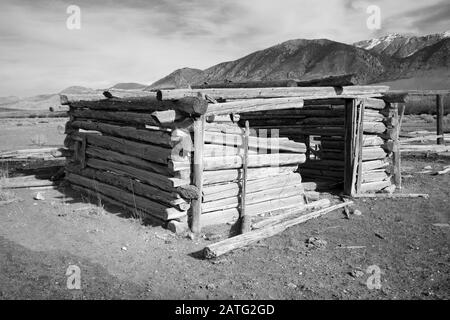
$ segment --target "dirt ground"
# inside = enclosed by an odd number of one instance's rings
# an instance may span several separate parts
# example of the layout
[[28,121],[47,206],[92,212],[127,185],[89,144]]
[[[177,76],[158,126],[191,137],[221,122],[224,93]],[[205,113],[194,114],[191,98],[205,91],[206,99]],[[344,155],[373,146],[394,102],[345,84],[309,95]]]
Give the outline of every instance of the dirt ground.
[[[34,200],[35,190],[21,190],[16,192],[21,201],[0,207],[0,299],[108,299],[112,298],[163,299],[448,299],[450,295],[449,233],[450,203],[450,175],[436,176],[418,173],[428,164],[437,170],[450,163],[450,158],[412,158],[403,160],[405,192],[428,192],[431,199],[357,200],[354,207],[362,212],[361,216],[351,215],[348,220],[341,210],[291,228],[285,232],[244,249],[240,249],[214,260],[202,260],[198,252],[211,242],[200,236],[193,241],[184,235],[175,235],[159,226],[144,226],[111,208],[104,212],[68,189],[44,191],[45,200]],[[81,290],[69,290],[66,285],[68,265],[77,265],[81,271]],[[368,266],[378,266],[381,273],[381,289],[368,289]],[[225,238],[232,226],[226,225],[203,231],[209,236],[213,233]],[[319,239],[319,246],[306,243],[312,236]]]
[[[361,216],[351,215],[348,220],[341,210],[291,228],[283,233],[246,248],[237,250],[215,260],[202,260],[199,253],[206,245],[228,236],[233,226],[226,225],[206,230],[195,239],[173,234],[160,226],[141,225],[138,221],[123,216],[117,208],[107,207],[105,212],[68,188],[41,191],[45,200],[33,200],[38,190],[16,190],[16,195],[22,201],[0,206],[0,299],[295,299],[450,299],[449,227],[450,209],[450,174],[439,176],[419,172],[429,165],[438,170],[450,163],[450,157],[403,158],[404,192],[430,193],[430,199],[356,200],[354,207],[362,212]],[[0,121],[0,150],[38,147],[34,141],[38,135],[45,146],[62,144],[64,119],[33,119],[25,121],[5,120]],[[81,273],[81,290],[68,290],[66,271],[70,265],[79,266]],[[368,289],[372,278],[369,270],[378,267],[381,272],[381,289]],[[317,238],[313,244],[308,243],[309,238]],[[212,234],[221,238],[210,241]]]

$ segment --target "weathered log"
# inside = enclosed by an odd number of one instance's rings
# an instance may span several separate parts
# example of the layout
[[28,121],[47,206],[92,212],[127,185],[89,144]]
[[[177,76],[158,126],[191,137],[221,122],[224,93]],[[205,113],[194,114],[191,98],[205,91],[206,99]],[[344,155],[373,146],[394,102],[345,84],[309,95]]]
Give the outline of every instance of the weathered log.
[[[251,136],[249,139],[249,147],[253,149],[257,148],[266,150],[270,149],[282,151],[295,152],[302,153],[306,152],[306,147],[304,143],[300,143],[290,140],[287,138],[281,138],[277,137],[275,138],[255,137]],[[230,133],[230,134],[219,133],[206,131],[205,134],[205,142],[213,144],[233,146],[242,146],[243,142],[243,135],[235,134]]]
[[173,134],[164,131],[152,130],[138,129],[133,127],[127,126],[120,126],[103,123],[99,122],[91,121],[74,121],[70,123],[72,127],[85,130],[89,130],[98,131],[107,135],[117,136],[121,138],[130,139],[147,142],[152,144],[170,147],[174,146],[183,139],[174,132]]
[[286,98],[264,99],[255,99],[211,104],[208,105],[208,109],[206,113],[207,116],[212,115],[223,115],[235,113],[241,113],[258,111],[271,110],[277,110],[299,108],[303,108],[303,99],[293,97],[295,98]]
[[319,176],[334,177],[344,179],[344,174],[343,170],[341,171],[335,171],[319,169],[314,169],[300,167],[300,174],[303,176],[307,176],[311,175],[315,176]]
[[109,161],[99,160],[101,159],[88,158],[86,165],[95,169],[106,170],[114,172],[119,174],[126,175],[131,177],[142,181],[148,184],[159,188],[165,190],[169,191],[173,191],[173,188],[190,184],[190,180],[183,180],[178,178],[174,178],[162,175],[157,173],[151,172],[133,167]]
[[360,192],[363,193],[370,192],[374,192],[379,191],[383,189],[392,185],[392,183],[390,179],[386,179],[388,180],[365,183],[362,183],[361,186]]
[[383,100],[382,99],[366,98],[364,101],[365,108],[380,110],[384,109],[386,106],[386,102]]
[[[304,203],[303,195],[296,195],[296,196],[281,199],[271,200],[250,205],[247,206],[247,210],[246,214],[252,217],[257,215],[279,210],[283,210],[288,208],[297,207],[303,207]],[[239,208],[230,208],[232,209],[222,210],[206,213],[202,215],[202,226],[219,224],[228,222],[239,217]]]
[[383,133],[386,131],[387,127],[381,122],[364,121],[363,128],[364,126],[364,132],[367,133]]
[[[303,190],[301,182],[295,185],[280,186],[275,188],[269,187],[266,189],[251,193],[246,191],[246,206],[253,204],[273,200],[287,198],[297,195],[303,195]],[[233,208],[239,208],[241,203],[239,195],[236,196],[218,199],[213,201],[207,202],[202,203],[202,212],[205,213],[219,210],[223,210]]]
[[193,176],[193,183],[198,190],[199,194],[198,198],[192,201],[191,218],[191,230],[195,233],[201,232],[201,220],[202,208],[201,206],[202,200],[201,196],[203,192],[203,180],[204,164],[202,159],[204,158],[203,153],[204,144],[205,136],[205,131],[204,129],[206,121],[205,116],[200,116],[202,117],[196,119],[194,123],[194,153]]
[[166,206],[159,203],[137,195],[116,187],[72,173],[68,173],[66,176],[67,180],[72,183],[92,190],[118,200],[130,206],[136,206],[137,209],[142,209],[151,214],[164,220],[168,220],[180,218],[186,215],[186,211],[181,211],[175,208]]
[[[261,167],[278,166],[297,164],[305,162],[306,158],[305,154],[299,153],[282,153],[280,154],[267,154],[249,155],[249,168]],[[204,170],[209,171],[213,170],[226,169],[234,169],[242,167],[242,158],[239,156],[228,156],[224,157],[205,157],[203,160],[204,166]]]
[[[247,190],[248,194],[253,193],[270,188],[277,188],[283,186],[287,187],[288,186],[300,185],[302,183],[301,176],[297,173],[292,173],[271,177],[261,177],[257,180],[252,180],[248,181],[247,186]],[[241,182],[232,182],[224,184],[216,185],[211,185],[203,187],[203,202],[207,202],[225,198],[238,196],[241,190]]]
[[269,227],[256,230],[221,241],[205,247],[204,252],[204,256],[209,259],[218,257],[232,250],[243,247],[266,238],[270,237],[282,232],[288,228],[307,221],[338,209],[353,204],[352,200],[342,204],[336,205],[297,217],[290,220],[273,225]]
[[15,118],[63,118],[68,117],[68,113],[65,111],[57,111],[53,112],[49,111],[8,111],[4,112],[0,112],[0,119]]
[[385,141],[380,137],[376,135],[363,135],[363,145],[364,147],[375,146],[379,146],[385,143]]
[[112,162],[119,163],[132,166],[136,168],[157,173],[162,175],[169,176],[174,176],[175,174],[168,167],[151,162],[135,157],[125,154],[105,149],[100,147],[93,146],[89,146],[86,148],[86,152],[89,156]]
[[[229,182],[239,180],[242,178],[242,169],[232,169],[230,170],[204,171],[203,180],[204,185],[209,185],[211,184]],[[248,170],[248,180],[257,180],[263,177],[270,177],[282,175],[288,173],[293,173],[297,168],[296,164],[295,166],[270,167],[254,168]]]
[[362,166],[363,171],[368,171],[385,168],[389,166],[389,162],[385,159],[381,160],[363,161]]
[[189,209],[190,205],[183,199],[180,196],[175,190],[171,192],[162,190],[158,188],[139,182],[131,178],[115,174],[100,170],[94,170],[89,168],[81,169],[74,166],[66,166],[67,171],[93,180],[101,182],[126,190],[130,192],[158,202],[170,207],[174,207],[181,211],[185,211]]
[[170,158],[175,157],[179,157],[179,153],[172,152],[172,149],[166,148],[159,146],[140,143],[124,139],[111,136],[102,136],[91,134],[84,134],[79,133],[78,136],[85,136],[88,144],[125,154],[131,156],[133,156],[150,161],[162,164],[167,164]]
[[374,146],[376,147],[363,147],[362,150],[362,160],[365,161],[375,160],[379,159],[383,159],[387,157],[387,155],[385,151],[382,147],[378,147]]
[[16,177],[10,178],[0,179],[0,189],[12,189],[25,188],[34,187],[51,186],[55,186],[59,185],[56,182],[45,179],[37,179],[36,177],[32,176],[27,176],[23,177]]
[[378,170],[374,171],[371,171],[363,172],[362,177],[362,183],[368,183],[372,182],[383,181],[389,178],[389,177],[386,171],[382,170]]
[[367,194],[360,194],[353,196],[356,198],[378,198],[383,199],[390,198],[388,199],[405,198],[420,198],[429,199],[429,194],[423,194],[405,193],[407,194],[399,193],[380,193],[372,194],[374,193],[369,193]]
[[305,204],[303,208],[294,208],[286,210],[286,212],[270,217],[264,219],[253,224],[252,225],[252,229],[260,229],[269,225],[273,225],[273,224],[281,222],[285,219],[306,211],[309,210],[316,210],[331,206],[330,205],[330,199],[321,199],[311,203]]
[[328,98],[350,95],[371,95],[382,94],[388,91],[390,87],[384,86],[345,86],[337,90],[333,87],[300,87],[278,88],[241,88],[219,89],[200,89],[196,90],[186,89],[164,90],[159,90],[156,97],[160,100],[168,100],[179,99],[187,97],[197,96],[198,92],[199,91],[212,97],[215,99],[244,99],[267,98],[300,97],[319,98],[330,97]]
[[[206,111],[208,102],[200,97],[188,97],[170,101],[163,101],[157,100],[155,94],[152,94],[147,97],[135,97],[121,98],[105,99],[94,101],[89,101],[81,100],[83,96],[68,98],[66,103],[71,105],[74,108],[86,108],[94,110],[130,111],[155,111],[174,110],[188,115],[197,116],[204,114]],[[88,95],[85,99],[89,99]]]

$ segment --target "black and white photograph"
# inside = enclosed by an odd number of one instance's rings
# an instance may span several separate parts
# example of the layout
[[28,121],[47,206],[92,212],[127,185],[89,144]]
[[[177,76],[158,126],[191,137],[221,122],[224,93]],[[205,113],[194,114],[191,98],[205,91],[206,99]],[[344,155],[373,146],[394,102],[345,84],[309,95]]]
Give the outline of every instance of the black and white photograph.
[[449,300],[450,290],[450,4],[448,0],[415,1],[411,0],[122,0],[1,0],[0,9],[0,300],[144,300],[173,319],[228,317],[268,319],[288,313],[279,303],[295,304],[297,312],[306,301],[391,300]]

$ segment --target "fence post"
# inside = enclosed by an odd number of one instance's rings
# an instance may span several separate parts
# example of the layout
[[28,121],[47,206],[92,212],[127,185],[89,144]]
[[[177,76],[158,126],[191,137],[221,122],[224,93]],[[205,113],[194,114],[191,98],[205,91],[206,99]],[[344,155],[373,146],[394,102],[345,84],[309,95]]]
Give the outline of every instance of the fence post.
[[436,95],[436,104],[437,124],[437,135],[443,137],[438,137],[437,140],[437,144],[440,145],[444,144],[444,129],[443,125],[444,109],[444,95]]

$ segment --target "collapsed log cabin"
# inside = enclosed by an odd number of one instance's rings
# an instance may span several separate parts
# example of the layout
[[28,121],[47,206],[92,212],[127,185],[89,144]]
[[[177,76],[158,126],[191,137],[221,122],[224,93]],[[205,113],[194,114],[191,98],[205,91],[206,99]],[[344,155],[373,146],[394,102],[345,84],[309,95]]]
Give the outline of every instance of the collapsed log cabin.
[[109,93],[104,96],[61,96],[62,104],[69,105],[70,119],[66,126],[65,146],[73,151],[66,164],[66,178],[75,189],[133,212],[138,211],[163,223],[174,223],[190,227],[192,231],[199,232],[203,226],[226,223],[237,219],[243,215],[250,217],[266,213],[281,213],[292,208],[305,206],[305,195],[319,187],[337,184],[349,196],[371,192],[390,192],[401,187],[398,130],[398,105],[404,102],[404,95],[390,95],[386,86],[301,87],[297,86],[280,87],[253,87],[249,84],[245,88],[206,86],[195,89],[173,89],[122,95]]

